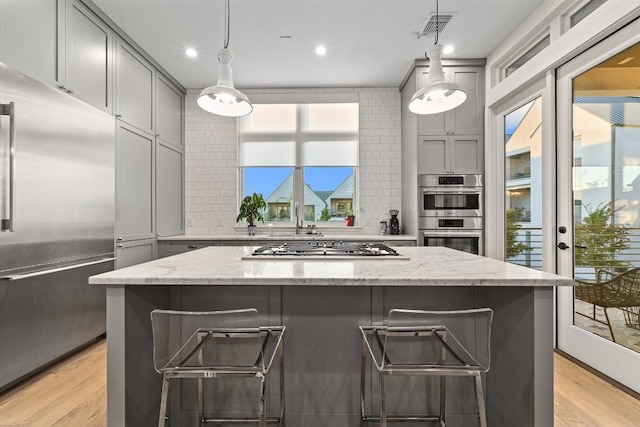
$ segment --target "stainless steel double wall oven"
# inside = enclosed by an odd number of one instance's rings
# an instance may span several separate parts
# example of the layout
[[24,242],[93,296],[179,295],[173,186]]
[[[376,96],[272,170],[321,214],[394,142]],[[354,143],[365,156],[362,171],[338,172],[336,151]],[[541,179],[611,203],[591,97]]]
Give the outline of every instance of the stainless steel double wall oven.
[[443,246],[481,255],[483,254],[483,175],[456,175],[448,174],[444,175],[426,174],[418,176],[419,200],[419,244],[425,246]]

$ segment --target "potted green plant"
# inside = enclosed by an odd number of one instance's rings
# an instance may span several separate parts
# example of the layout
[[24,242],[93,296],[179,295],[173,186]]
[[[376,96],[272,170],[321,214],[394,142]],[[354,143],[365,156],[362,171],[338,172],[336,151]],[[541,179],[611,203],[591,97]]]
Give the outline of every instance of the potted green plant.
[[239,222],[243,220],[247,222],[248,226],[248,235],[255,235],[256,228],[255,221],[261,221],[264,223],[263,213],[266,208],[266,203],[262,195],[254,192],[253,195],[247,196],[241,202],[238,215],[235,221]]

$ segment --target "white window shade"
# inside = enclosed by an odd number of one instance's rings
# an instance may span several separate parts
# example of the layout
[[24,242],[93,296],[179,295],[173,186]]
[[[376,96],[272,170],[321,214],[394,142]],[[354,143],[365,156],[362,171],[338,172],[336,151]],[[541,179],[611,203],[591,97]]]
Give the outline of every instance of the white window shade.
[[358,160],[358,143],[356,139],[349,141],[306,141],[301,144],[301,149],[300,164],[295,166],[301,166],[305,167],[312,166],[357,166]]
[[357,132],[359,125],[359,107],[357,103],[327,103],[325,104],[307,104],[308,123],[305,127],[310,131],[337,132],[348,131]]
[[273,105],[255,104],[252,114],[248,115],[243,118],[242,128],[248,131],[255,132],[295,132],[297,125],[297,106],[294,104],[277,104]]
[[296,141],[242,141],[239,145],[238,159],[240,167],[269,166],[296,166],[295,156],[296,150],[295,151]]

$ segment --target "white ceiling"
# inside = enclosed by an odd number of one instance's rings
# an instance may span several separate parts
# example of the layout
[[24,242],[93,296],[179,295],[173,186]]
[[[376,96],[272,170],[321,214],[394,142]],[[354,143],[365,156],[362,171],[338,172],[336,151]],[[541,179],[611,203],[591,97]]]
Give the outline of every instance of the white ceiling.
[[[435,9],[435,0],[230,0],[231,18],[229,48],[234,56],[232,64],[235,86],[239,88],[398,86],[416,58],[423,58],[425,50],[434,42],[433,38],[417,38],[417,33]],[[117,24],[186,88],[201,88],[215,84],[218,72],[217,53],[224,43],[224,0],[92,0]],[[454,44],[456,51],[442,58],[484,58],[526,18],[544,0],[439,0],[439,13],[453,13],[454,17],[440,35],[441,45]],[[323,58],[314,53],[316,44],[325,44],[328,52]],[[194,47],[200,55],[194,59],[185,57],[186,47]],[[292,42],[287,44],[280,41],[280,36],[292,36]]]

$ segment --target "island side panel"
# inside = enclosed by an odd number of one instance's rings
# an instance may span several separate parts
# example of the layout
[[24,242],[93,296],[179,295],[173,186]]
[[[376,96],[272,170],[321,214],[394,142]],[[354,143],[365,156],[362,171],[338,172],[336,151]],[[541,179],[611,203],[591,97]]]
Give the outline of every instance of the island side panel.
[[107,420],[110,427],[157,425],[160,399],[161,377],[153,368],[153,346],[151,329],[150,312],[155,308],[168,308],[171,300],[171,287],[127,286],[107,286],[107,329],[108,409]]
[[487,409],[489,425],[548,426],[553,424],[553,288],[509,287],[507,288],[489,288],[487,298],[490,307],[494,308],[494,319],[492,335],[492,366],[487,375]]
[[[374,313],[379,312],[375,317],[386,319],[390,310],[396,308],[442,311],[458,310],[487,307],[486,296],[486,288],[462,287],[385,287],[382,306],[374,307]],[[387,409],[389,414],[439,414],[439,380],[435,377],[392,377],[387,382]],[[472,377],[448,377],[446,388],[446,414],[447,426],[477,426],[477,405]],[[377,415],[379,411],[379,394],[377,374],[373,375],[371,388],[373,413]],[[470,336],[475,335],[470,324]]]
[[371,287],[301,286],[284,286],[282,290],[282,317],[287,328],[286,353],[287,425],[311,427],[351,427],[359,425],[360,341],[358,325],[371,324]]
[[[179,286],[179,299],[174,298],[172,309],[194,311],[206,311],[254,308],[258,310],[260,325],[282,325],[280,313],[280,286]],[[257,404],[259,391],[257,379],[249,378],[240,380],[204,380],[205,417],[217,416],[234,417],[257,416]],[[187,426],[198,425],[197,384],[195,380],[176,380],[171,383],[170,410],[172,425]],[[279,395],[277,362],[275,361],[267,378],[268,416],[276,416],[279,408],[277,399]]]

